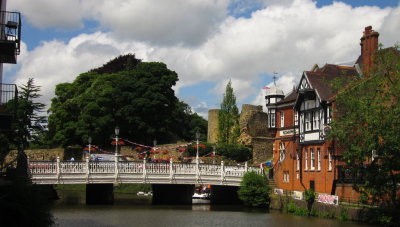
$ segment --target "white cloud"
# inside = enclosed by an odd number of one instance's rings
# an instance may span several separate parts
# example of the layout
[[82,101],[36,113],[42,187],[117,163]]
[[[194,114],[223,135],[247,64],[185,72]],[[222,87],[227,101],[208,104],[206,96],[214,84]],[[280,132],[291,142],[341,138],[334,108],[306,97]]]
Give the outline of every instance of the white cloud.
[[13,10],[21,12],[23,16],[26,16],[29,22],[36,26],[40,28],[46,28],[50,27],[57,28],[59,27],[71,29],[72,28],[79,28],[83,26],[82,20],[85,14],[81,6],[81,0],[70,0],[66,1],[54,0],[13,0],[8,2],[7,6],[9,10],[14,11]]
[[208,119],[208,111],[209,107],[206,102],[200,102],[200,103],[196,105],[193,109],[196,113],[206,119]]

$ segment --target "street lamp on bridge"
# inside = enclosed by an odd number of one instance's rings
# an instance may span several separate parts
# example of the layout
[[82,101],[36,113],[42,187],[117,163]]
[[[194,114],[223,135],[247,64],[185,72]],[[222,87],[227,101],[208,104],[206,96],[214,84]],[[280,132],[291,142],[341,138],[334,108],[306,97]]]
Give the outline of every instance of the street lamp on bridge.
[[88,153],[90,157],[91,154],[91,149],[92,137],[89,136],[88,139],[88,144],[89,142],[88,149]]
[[115,136],[116,142],[115,156],[119,155],[118,154],[118,137],[120,129],[117,125],[115,128],[115,134],[116,138]]
[[196,131],[196,143],[197,147],[196,145],[197,150],[196,151],[196,162],[198,165],[199,161],[199,139],[200,135],[199,131]]

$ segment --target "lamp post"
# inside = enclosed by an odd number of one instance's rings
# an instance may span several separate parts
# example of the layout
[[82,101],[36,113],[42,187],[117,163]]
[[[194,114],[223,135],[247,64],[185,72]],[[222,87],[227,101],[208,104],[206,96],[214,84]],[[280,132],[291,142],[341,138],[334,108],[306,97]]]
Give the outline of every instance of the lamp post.
[[216,149],[215,145],[213,145],[213,164],[215,164],[215,149]]
[[92,137],[89,137],[88,140],[89,145],[88,146],[88,151],[90,157],[91,154],[91,149]]
[[118,140],[119,130],[120,130],[118,126],[116,126],[115,129],[115,134],[116,138],[115,136],[116,142],[115,156],[119,155],[118,154]]
[[200,134],[197,130],[196,133],[196,146],[197,144],[196,149],[197,147],[196,156],[196,162],[198,165],[199,161],[199,146],[198,148],[199,144],[199,140]]

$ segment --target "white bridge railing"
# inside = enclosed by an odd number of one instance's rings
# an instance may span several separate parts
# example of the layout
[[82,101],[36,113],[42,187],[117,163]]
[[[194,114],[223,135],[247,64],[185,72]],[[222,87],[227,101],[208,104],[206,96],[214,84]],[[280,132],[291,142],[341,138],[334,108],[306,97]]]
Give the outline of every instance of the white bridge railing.
[[249,171],[254,171],[263,174],[263,167],[249,167],[247,164],[234,166],[226,165],[222,161],[219,165],[192,163],[175,163],[171,161],[168,163],[149,163],[144,160],[143,162],[121,161],[89,161],[88,157],[85,161],[60,161],[58,157],[56,161],[29,161],[29,167],[30,173],[34,184],[90,184],[113,183],[138,183],[161,184],[205,184],[222,185],[239,186],[242,178],[245,173]]

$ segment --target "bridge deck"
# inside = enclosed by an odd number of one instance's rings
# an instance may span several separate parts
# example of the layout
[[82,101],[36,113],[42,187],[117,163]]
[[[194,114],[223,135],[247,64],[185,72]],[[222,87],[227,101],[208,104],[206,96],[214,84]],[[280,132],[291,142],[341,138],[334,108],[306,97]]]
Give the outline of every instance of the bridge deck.
[[220,165],[189,163],[154,163],[123,161],[107,161],[93,162],[88,160],[84,161],[60,161],[58,158],[57,161],[29,161],[29,167],[30,173],[34,184],[99,184],[108,183],[139,184],[143,183],[150,184],[203,184],[220,185],[239,186],[243,176],[248,171],[255,171],[262,174],[262,168],[258,167],[248,167],[247,165],[233,166],[225,165],[222,161]]

